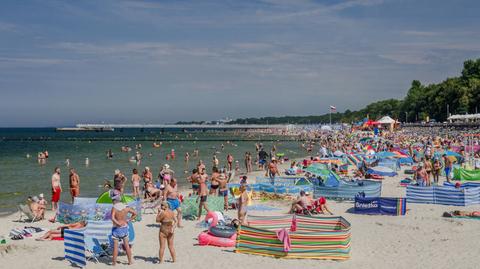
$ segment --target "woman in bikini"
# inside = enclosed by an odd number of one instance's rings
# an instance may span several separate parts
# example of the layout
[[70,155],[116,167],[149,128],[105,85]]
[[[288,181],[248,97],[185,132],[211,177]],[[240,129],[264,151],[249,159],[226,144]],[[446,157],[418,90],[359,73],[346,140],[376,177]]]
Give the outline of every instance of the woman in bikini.
[[159,254],[159,262],[162,263],[166,246],[167,243],[172,258],[172,262],[176,262],[176,255],[174,247],[174,228],[176,221],[174,212],[169,209],[169,204],[165,201],[161,205],[161,209],[158,214],[156,218],[156,222],[161,224],[159,232],[159,241],[160,245]]
[[213,167],[212,171],[211,182],[210,190],[209,195],[215,194],[216,196],[220,183],[218,179],[220,175],[219,171],[217,167]]
[[140,197],[140,181],[141,179],[139,175],[138,176],[138,171],[135,167],[133,170],[131,179],[133,188],[133,194],[136,198]]

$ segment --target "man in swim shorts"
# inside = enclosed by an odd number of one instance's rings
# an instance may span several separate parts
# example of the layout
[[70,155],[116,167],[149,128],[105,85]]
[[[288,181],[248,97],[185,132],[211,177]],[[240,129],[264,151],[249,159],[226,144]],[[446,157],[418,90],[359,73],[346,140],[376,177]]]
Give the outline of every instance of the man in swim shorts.
[[182,214],[179,197],[177,189],[177,182],[175,178],[170,179],[170,184],[166,185],[165,188],[163,197],[164,197],[169,205],[170,210],[175,211],[177,211],[177,227],[182,228],[181,224]]
[[53,174],[51,179],[52,195],[52,211],[56,211],[62,190],[60,178],[60,168],[58,167],[57,166],[54,170],[54,174]]
[[199,183],[199,199],[200,199],[198,215],[198,219],[200,219],[202,214],[202,208],[204,208],[208,212],[209,210],[207,206],[207,202],[208,190],[206,182],[207,182],[208,176],[205,172],[205,168],[204,169],[200,170]]
[[199,185],[198,181],[199,177],[198,169],[196,167],[194,170],[193,168],[192,174],[188,179],[189,182],[191,183],[193,195],[198,195]]
[[217,179],[217,180],[219,183],[219,196],[225,197],[224,198],[224,210],[227,211],[228,209],[228,189],[227,185],[228,181],[224,171],[222,171]]
[[129,233],[128,222],[135,220],[136,216],[136,211],[128,207],[120,201],[120,195],[117,195],[112,198],[114,204],[111,213],[113,226],[112,228],[113,250],[113,255],[112,264],[116,266],[116,262],[118,254],[118,242],[122,239],[127,256],[129,265],[132,264],[132,255],[129,243]]
[[75,197],[78,197],[80,193],[80,181],[79,176],[76,172],[75,169],[71,168],[70,171],[69,180],[70,188],[70,192],[73,204]]

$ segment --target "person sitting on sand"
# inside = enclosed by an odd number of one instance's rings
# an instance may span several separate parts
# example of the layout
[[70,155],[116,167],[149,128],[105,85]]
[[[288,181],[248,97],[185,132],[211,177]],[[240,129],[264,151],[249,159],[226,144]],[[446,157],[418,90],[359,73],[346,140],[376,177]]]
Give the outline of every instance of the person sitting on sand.
[[290,213],[303,212],[308,212],[307,208],[308,204],[308,199],[306,196],[306,192],[302,190],[300,193],[299,197],[293,202],[290,211]]
[[37,216],[37,218],[42,219],[44,218],[44,214],[46,207],[40,204],[40,199],[36,196],[35,196],[31,198],[31,201],[29,205],[30,209],[35,216]]
[[48,231],[45,235],[40,238],[36,239],[38,241],[52,240],[56,238],[64,238],[64,231],[68,229],[78,229],[83,228],[87,225],[87,221],[81,221],[79,222],[73,223],[65,225],[60,226],[55,229]]
[[44,217],[44,215],[48,202],[45,200],[44,195],[45,194],[41,193],[39,195],[39,200],[38,204],[42,207],[44,208],[41,218],[43,219]]
[[172,262],[176,262],[176,255],[174,247],[174,229],[176,220],[174,212],[169,208],[169,203],[164,201],[161,205],[161,209],[158,213],[156,218],[156,222],[161,224],[159,232],[159,242],[160,246],[159,251],[159,262],[162,263],[166,246],[167,244],[172,258]]
[[[128,207],[120,201],[120,195],[115,195],[117,196],[112,197],[113,202],[113,206],[111,212],[111,217],[113,225],[112,230],[113,247],[112,264],[116,265],[117,258],[118,254],[118,244],[120,240],[123,240],[123,244],[127,255],[129,265],[133,264],[132,263],[132,255],[129,243],[129,232],[128,221],[134,221],[136,217],[136,212],[132,208]],[[130,217],[128,218],[129,213]]]
[[175,178],[170,179],[170,184],[166,185],[163,194],[164,200],[166,199],[167,202],[171,211],[177,211],[177,227],[182,228],[181,224],[182,214],[181,208],[180,206],[181,204],[179,199],[179,195],[177,189],[177,182]]
[[[156,200],[160,198],[163,190],[155,188],[154,184],[151,182],[149,182],[145,184],[145,199],[153,201],[154,200]],[[163,186],[165,185],[160,185]]]
[[238,219],[242,225],[246,225],[246,219],[247,211],[248,199],[249,201],[247,190],[246,192],[246,187],[245,185],[241,185],[239,189],[241,193],[239,198],[238,199]]
[[314,202],[314,204],[316,207],[316,211],[321,214],[325,214],[325,212],[327,212],[331,215],[333,215],[333,214],[328,208],[326,204],[326,198],[322,196]]

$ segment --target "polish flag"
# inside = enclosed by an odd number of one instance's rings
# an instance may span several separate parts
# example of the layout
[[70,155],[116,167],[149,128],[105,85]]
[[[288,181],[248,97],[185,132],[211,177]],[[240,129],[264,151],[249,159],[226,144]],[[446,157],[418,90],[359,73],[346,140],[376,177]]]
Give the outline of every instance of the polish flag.
[[330,106],[330,110],[332,111],[336,111],[336,107],[334,106]]

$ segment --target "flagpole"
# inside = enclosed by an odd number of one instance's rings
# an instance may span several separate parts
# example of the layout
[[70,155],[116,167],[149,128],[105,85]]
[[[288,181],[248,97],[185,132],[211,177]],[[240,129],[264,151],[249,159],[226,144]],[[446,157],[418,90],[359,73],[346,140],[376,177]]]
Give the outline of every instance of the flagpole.
[[331,113],[332,109],[330,107],[330,112],[329,117],[330,115],[329,119],[330,117],[330,127],[332,124],[331,114],[332,112]]

